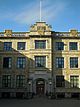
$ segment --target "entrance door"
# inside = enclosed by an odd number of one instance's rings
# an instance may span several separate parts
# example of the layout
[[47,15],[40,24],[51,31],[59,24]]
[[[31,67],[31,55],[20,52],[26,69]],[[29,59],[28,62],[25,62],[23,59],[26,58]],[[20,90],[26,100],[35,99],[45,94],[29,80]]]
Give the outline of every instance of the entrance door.
[[45,90],[45,81],[42,79],[38,79],[36,82],[36,94],[39,95],[43,95]]

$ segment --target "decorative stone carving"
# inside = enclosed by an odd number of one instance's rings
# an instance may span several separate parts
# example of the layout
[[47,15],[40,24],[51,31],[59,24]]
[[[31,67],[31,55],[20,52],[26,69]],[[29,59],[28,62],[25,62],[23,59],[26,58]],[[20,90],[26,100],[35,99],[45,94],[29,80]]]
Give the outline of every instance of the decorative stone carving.
[[76,29],[72,29],[71,31],[70,29],[70,36],[74,37],[78,36],[78,31]]
[[11,38],[12,34],[12,30],[5,30],[5,32],[4,36],[8,36],[9,37],[10,36]]

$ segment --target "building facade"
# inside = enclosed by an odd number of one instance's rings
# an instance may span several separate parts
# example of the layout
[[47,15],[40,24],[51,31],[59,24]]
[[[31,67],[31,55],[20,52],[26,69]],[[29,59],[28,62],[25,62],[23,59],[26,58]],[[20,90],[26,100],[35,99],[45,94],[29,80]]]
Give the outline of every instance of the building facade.
[[4,32],[0,32],[0,97],[26,97],[28,92],[29,93],[33,93],[37,95],[41,94],[42,95],[50,93],[55,93],[53,94],[57,97],[68,97],[66,98],[75,97],[79,97],[80,95],[80,47],[80,34],[77,30],[73,29],[68,32],[58,32],[52,31],[52,30],[51,26],[50,26],[44,22],[36,22],[35,24],[30,27],[30,31],[28,32],[12,32],[12,30],[5,30]]

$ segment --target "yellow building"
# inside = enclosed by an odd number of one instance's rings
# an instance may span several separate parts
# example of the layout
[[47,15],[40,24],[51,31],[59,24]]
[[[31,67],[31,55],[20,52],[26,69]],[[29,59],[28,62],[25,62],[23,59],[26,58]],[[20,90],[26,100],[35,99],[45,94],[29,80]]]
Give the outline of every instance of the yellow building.
[[57,97],[79,97],[80,89],[80,76],[79,78],[80,72],[80,61],[79,63],[80,55],[80,34],[77,30],[73,29],[68,32],[58,32],[52,31],[52,30],[51,26],[50,26],[44,22],[36,22],[35,24],[30,27],[30,31],[28,32],[14,32],[11,30],[5,30],[5,32],[0,32],[0,97],[24,97],[26,98],[28,94],[26,93],[34,93],[35,95],[39,95],[39,94],[43,95],[47,94],[52,93]]

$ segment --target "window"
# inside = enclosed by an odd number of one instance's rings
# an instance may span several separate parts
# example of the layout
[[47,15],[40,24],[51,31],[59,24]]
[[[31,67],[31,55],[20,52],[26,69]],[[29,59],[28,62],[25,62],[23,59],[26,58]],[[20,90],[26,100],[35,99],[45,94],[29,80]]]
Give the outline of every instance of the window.
[[16,78],[16,87],[19,88],[23,88],[24,87],[25,77],[24,75],[17,75]]
[[17,50],[25,50],[25,44],[27,43],[23,42],[18,42],[17,45]]
[[45,49],[46,47],[46,40],[35,40],[35,49]]
[[75,87],[73,88],[78,87],[79,87],[79,76],[70,76],[70,83],[71,87]]
[[56,50],[64,50],[64,42],[56,42],[55,45]]
[[9,51],[13,50],[12,49],[12,42],[4,42],[4,50]]
[[24,57],[18,57],[17,60],[17,68],[25,68],[26,64],[26,58]]
[[5,88],[11,88],[11,75],[3,75],[2,78],[2,87]]
[[45,67],[46,65],[46,56],[35,56],[35,66],[38,67]]
[[65,83],[64,76],[56,76],[56,87],[65,87]]
[[56,57],[56,68],[64,68],[64,58],[62,57]]
[[4,57],[3,60],[3,68],[11,68],[12,64],[12,58],[10,57]]
[[70,68],[78,68],[78,57],[70,57]]
[[77,50],[78,49],[77,44],[77,42],[70,42],[69,45],[69,49],[72,50]]

